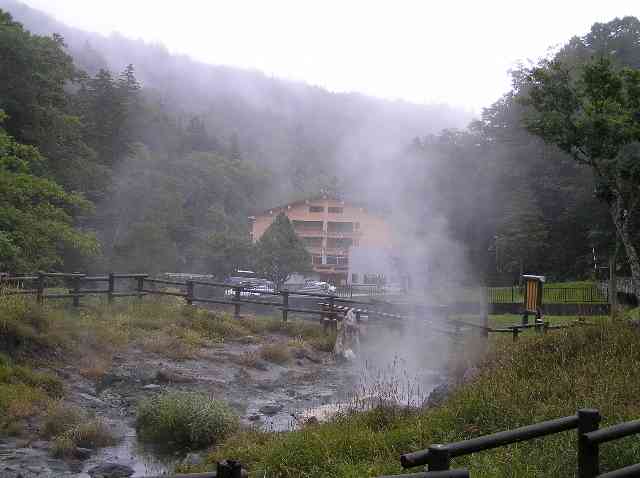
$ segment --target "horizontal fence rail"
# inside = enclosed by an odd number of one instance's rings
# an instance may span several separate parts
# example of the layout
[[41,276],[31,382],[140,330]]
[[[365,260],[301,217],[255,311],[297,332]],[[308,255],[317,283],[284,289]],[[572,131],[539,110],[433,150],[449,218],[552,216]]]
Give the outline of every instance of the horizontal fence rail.
[[[427,465],[429,472],[442,472],[450,470],[452,458],[471,454],[575,429],[577,429],[578,454],[577,472],[578,478],[619,478],[640,476],[640,463],[602,474],[599,470],[599,445],[605,443],[640,433],[640,420],[627,422],[605,428],[599,429],[601,416],[597,409],[580,409],[576,415],[547,421],[458,442],[431,445],[428,449],[400,455],[401,465],[405,468]],[[417,478],[426,474],[419,473],[405,476]]]

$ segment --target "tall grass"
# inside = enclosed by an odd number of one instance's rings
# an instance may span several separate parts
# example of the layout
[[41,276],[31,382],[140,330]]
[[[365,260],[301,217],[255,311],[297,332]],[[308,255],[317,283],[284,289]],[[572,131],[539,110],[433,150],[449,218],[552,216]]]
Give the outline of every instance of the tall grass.
[[185,449],[197,449],[216,444],[238,429],[239,421],[237,417],[225,402],[214,399],[206,394],[191,392],[168,392],[144,400],[139,404],[136,422],[136,428],[141,439],[155,443],[170,448]]
[[22,421],[41,412],[46,406],[49,399],[60,397],[63,392],[63,385],[57,377],[49,374],[35,371],[29,367],[15,364],[7,355],[0,354],[0,431],[13,434],[22,433],[23,425]]
[[[483,360],[473,381],[458,388],[441,407],[430,409],[408,409],[401,413],[384,407],[361,413],[340,415],[328,423],[309,426],[294,432],[270,434],[255,431],[243,432],[232,437],[209,457],[211,461],[226,458],[239,459],[250,468],[251,476],[267,476],[279,478],[316,477],[350,478],[401,473],[398,456],[402,453],[425,448],[431,444],[456,441],[572,414],[580,407],[598,407],[604,417],[604,426],[640,417],[640,332],[622,320],[607,321],[596,326],[564,330],[542,336],[530,335],[515,344],[508,341],[497,341],[490,355]],[[549,437],[454,459],[455,466],[468,466],[473,477],[574,477],[576,468],[576,432],[566,432]],[[607,470],[637,462],[640,455],[640,436],[602,446],[602,469]]]

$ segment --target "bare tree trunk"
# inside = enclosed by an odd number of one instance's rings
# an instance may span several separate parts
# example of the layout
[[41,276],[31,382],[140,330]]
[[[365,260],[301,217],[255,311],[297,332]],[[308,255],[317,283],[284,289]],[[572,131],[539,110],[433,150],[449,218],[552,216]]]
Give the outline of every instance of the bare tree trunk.
[[626,255],[631,269],[634,292],[638,293],[640,285],[640,258],[636,249],[632,241],[629,229],[631,216],[631,211],[625,210],[622,198],[618,195],[617,199],[610,205],[610,212],[619,237],[625,249]]

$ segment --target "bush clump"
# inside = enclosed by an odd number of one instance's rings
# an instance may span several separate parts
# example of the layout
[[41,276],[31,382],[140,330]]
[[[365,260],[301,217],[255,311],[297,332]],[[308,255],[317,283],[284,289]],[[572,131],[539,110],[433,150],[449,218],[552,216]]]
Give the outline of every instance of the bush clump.
[[291,358],[291,354],[287,346],[283,344],[269,344],[263,346],[260,350],[260,357],[265,360],[273,363],[280,364],[284,364],[288,362]]
[[102,419],[89,416],[84,410],[61,401],[57,401],[50,404],[44,416],[41,432],[42,438],[52,439],[51,452],[53,456],[60,458],[73,458],[78,447],[94,449],[115,444],[116,439],[112,432]]
[[63,384],[58,378],[50,374],[36,371],[26,366],[14,364],[12,360],[0,352],[0,431],[4,431],[19,434],[22,428],[21,423],[24,419],[35,415],[43,409],[50,398],[59,398],[63,393]]
[[239,420],[237,416],[224,401],[216,400],[207,394],[191,392],[168,392],[144,400],[139,404],[136,423],[137,432],[142,440],[157,443],[171,448],[184,449],[199,449],[218,443],[237,430],[239,426]]

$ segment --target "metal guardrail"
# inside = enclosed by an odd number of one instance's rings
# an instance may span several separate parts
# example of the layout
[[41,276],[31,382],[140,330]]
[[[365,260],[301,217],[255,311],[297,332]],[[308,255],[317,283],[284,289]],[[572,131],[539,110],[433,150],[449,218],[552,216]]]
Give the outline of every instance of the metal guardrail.
[[[577,428],[578,453],[577,466],[579,478],[620,478],[640,476],[640,464],[636,464],[602,474],[599,470],[599,445],[632,435],[640,433],[640,420],[630,421],[599,430],[599,424],[602,417],[597,409],[580,409],[576,415],[547,421],[458,442],[431,445],[428,449],[401,455],[401,465],[405,468],[427,465],[429,471],[445,471],[450,470],[452,458],[462,456],[558,433]],[[404,475],[417,478],[425,474]]]

